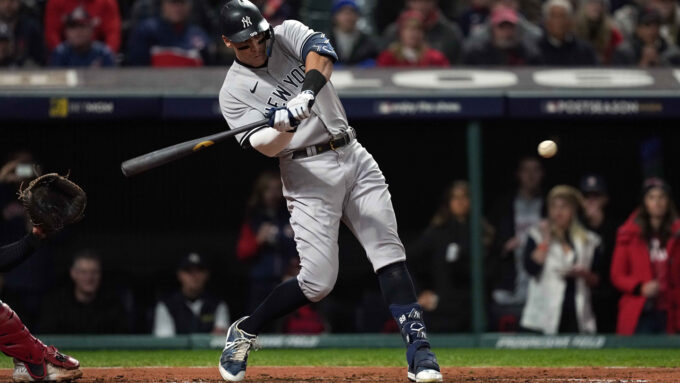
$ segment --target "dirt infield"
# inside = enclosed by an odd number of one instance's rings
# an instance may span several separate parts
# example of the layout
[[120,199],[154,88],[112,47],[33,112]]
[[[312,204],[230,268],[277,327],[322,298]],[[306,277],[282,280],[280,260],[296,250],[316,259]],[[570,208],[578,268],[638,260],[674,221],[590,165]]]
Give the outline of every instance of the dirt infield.
[[[680,368],[539,368],[470,367],[466,368],[444,368],[444,382],[593,382],[621,383],[664,382],[680,382]],[[328,383],[339,382],[407,382],[405,369],[390,367],[250,367],[245,382],[324,382]],[[85,368],[83,377],[77,383],[95,383],[114,382],[118,383],[137,382],[222,382],[216,368],[173,368],[153,367],[151,368]],[[1,370],[0,375],[0,382],[10,382],[11,370]]]

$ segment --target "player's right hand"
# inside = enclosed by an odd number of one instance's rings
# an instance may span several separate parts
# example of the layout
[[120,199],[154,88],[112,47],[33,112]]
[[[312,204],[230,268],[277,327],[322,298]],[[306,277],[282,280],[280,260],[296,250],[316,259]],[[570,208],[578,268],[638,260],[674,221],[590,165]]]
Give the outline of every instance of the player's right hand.
[[286,107],[281,107],[273,110],[269,122],[271,127],[281,132],[287,132],[294,129],[294,125],[295,119],[291,125],[291,119],[289,111]]

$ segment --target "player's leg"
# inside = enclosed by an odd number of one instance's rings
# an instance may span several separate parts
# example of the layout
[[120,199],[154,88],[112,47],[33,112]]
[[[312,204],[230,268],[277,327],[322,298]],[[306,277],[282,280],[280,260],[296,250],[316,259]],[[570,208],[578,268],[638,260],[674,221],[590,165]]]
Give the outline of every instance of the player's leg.
[[[282,171],[284,187],[284,195],[287,199],[291,217],[290,222],[295,235],[296,247],[300,257],[301,270],[297,277],[282,283],[265,299],[249,317],[239,319],[229,328],[225,347],[220,360],[220,372],[225,380],[240,381],[245,375],[248,354],[254,343],[259,332],[266,324],[311,302],[316,302],[324,298],[332,289],[336,282],[338,269],[338,250],[337,239],[344,195],[343,188],[337,184],[344,182],[338,174],[337,162],[333,160],[334,152],[327,155],[308,159],[315,161],[315,165],[294,162],[282,163]],[[315,169],[321,174],[313,174]]]
[[79,369],[79,362],[71,357],[60,353],[53,346],[47,347],[30,333],[18,316],[7,304],[0,302],[0,351],[14,358],[15,368],[12,379],[17,382],[48,381],[61,381],[77,379],[83,375]]
[[348,165],[355,166],[355,181],[348,194],[345,203],[343,220],[364,247],[378,277],[382,292],[392,314],[398,325],[407,348],[408,378],[418,382],[435,382],[443,380],[436,359],[430,348],[430,344],[426,334],[422,308],[418,305],[414,287],[405,262],[406,258],[404,248],[398,236],[396,219],[385,179],[377,164],[370,154],[357,143],[348,152]]

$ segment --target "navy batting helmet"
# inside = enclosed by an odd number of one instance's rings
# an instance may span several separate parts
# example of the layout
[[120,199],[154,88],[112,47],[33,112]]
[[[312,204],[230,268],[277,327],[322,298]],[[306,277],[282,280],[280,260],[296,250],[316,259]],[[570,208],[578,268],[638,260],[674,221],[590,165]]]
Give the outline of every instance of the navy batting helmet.
[[270,25],[262,15],[259,10],[254,4],[247,0],[228,0],[222,8],[220,14],[221,31],[223,36],[227,37],[231,42],[243,42],[262,32],[270,32]]

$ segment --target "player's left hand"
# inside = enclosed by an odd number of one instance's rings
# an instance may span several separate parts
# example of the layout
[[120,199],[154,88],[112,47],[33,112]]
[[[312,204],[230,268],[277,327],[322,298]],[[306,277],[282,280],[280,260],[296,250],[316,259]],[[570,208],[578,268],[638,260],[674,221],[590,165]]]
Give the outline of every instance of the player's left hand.
[[299,121],[310,117],[311,113],[311,106],[315,99],[314,93],[309,90],[302,92],[288,102],[286,106],[290,112],[293,118]]
[[295,120],[291,121],[290,117],[290,113],[286,107],[282,107],[271,110],[269,118],[269,125],[280,132],[287,132],[295,128],[293,126]]

